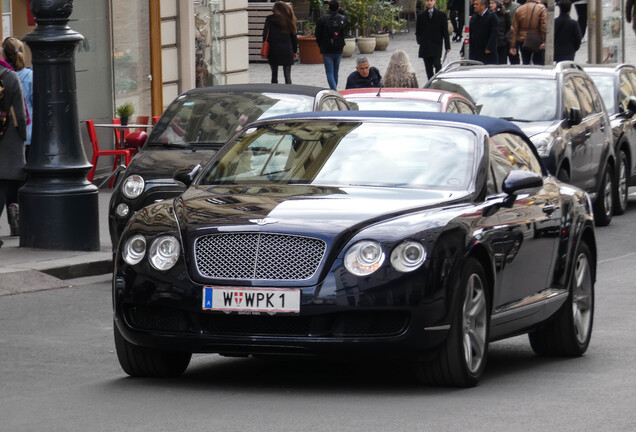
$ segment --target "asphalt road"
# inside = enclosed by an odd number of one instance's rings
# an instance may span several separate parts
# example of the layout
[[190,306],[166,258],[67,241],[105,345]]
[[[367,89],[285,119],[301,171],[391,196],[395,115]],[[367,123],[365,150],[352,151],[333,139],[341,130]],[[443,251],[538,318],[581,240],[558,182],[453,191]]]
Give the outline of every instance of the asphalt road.
[[609,227],[598,229],[599,261],[596,291],[597,307],[592,342],[586,356],[576,359],[547,359],[534,356],[525,336],[492,344],[486,373],[479,387],[465,390],[417,386],[404,365],[374,362],[358,364],[296,360],[231,359],[213,355],[196,357],[182,378],[168,380],[127,378],[120,368],[114,350],[109,279],[103,276],[77,281],[76,287],[0,297],[0,431],[14,432],[59,431],[295,431],[540,431],[636,431],[636,338],[636,294],[634,284],[636,277],[636,196],[632,198],[627,214],[614,219]]

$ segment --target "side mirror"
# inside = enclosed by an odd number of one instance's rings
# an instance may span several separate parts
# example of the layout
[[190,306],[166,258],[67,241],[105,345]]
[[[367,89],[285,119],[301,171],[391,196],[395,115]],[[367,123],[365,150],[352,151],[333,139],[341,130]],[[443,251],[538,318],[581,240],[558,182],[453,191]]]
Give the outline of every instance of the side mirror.
[[636,96],[632,95],[630,97],[627,105],[628,115],[631,116],[635,113],[636,113]]
[[199,164],[192,168],[188,168],[180,169],[176,171],[173,177],[175,181],[183,183],[188,188],[192,183],[197,174],[199,173],[202,167]]
[[148,136],[146,132],[142,131],[136,131],[127,135],[125,139],[126,147],[129,148],[139,148],[143,146]]
[[582,121],[582,117],[580,109],[576,107],[572,107],[568,113],[568,122],[572,125],[577,125],[581,123]]
[[513,170],[504,178],[502,186],[502,191],[509,195],[514,195],[517,191],[525,189],[537,188],[543,186],[543,179],[541,175],[530,171]]

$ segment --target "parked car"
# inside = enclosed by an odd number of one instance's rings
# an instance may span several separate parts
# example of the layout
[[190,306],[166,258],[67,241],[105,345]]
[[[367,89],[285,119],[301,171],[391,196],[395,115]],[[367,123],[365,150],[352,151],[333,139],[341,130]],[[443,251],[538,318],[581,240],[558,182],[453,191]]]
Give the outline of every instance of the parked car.
[[596,225],[602,226],[610,224],[613,212],[615,159],[610,121],[596,86],[580,66],[572,62],[561,62],[554,66],[463,66],[438,73],[427,83],[426,87],[457,92],[473,100],[480,114],[512,120],[530,137],[549,172],[557,176],[561,180],[579,187],[589,193],[594,203]]
[[614,139],[614,150],[617,162],[614,203],[614,214],[622,214],[627,210],[629,186],[636,185],[636,119],[634,115],[636,111],[636,69],[633,65],[621,64],[616,66],[586,66],[585,70],[597,86],[609,115]]
[[411,88],[362,88],[358,89],[341,90],[340,92],[350,104],[355,104],[354,107],[360,110],[408,111],[445,112],[472,114],[478,113],[472,102],[463,96],[453,92],[429,89]]
[[474,115],[431,113],[350,111],[344,112],[298,114],[256,122],[226,145],[205,167],[177,173],[177,179],[191,186],[179,197],[151,205],[132,215],[115,255],[113,288],[115,345],[122,369],[131,376],[175,376],[184,372],[193,353],[220,353],[224,355],[387,355],[416,365],[416,375],[422,382],[454,386],[476,386],[486,365],[489,341],[529,332],[532,349],[540,355],[581,356],[589,345],[593,322],[596,249],[591,200],[581,189],[565,185],[547,173],[530,141],[517,126],[507,121]]
[[198,164],[205,164],[226,141],[252,121],[289,113],[330,110],[348,110],[349,106],[342,96],[334,91],[312,86],[272,84],[244,84],[198,88],[184,93],[173,101],[150,133],[143,147],[120,177],[111,198],[109,208],[109,230],[113,247],[116,247],[122,231],[132,214],[147,205],[163,199],[175,197],[185,190],[184,186],[173,179],[175,171],[182,168],[191,168]]

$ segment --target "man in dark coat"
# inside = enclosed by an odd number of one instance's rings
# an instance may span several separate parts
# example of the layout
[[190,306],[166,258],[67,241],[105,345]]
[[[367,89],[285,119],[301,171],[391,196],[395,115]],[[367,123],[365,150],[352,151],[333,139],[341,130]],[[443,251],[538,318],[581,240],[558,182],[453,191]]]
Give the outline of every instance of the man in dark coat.
[[370,66],[367,57],[362,56],[357,58],[356,63],[357,63],[356,70],[349,75],[346,84],[346,89],[365,88],[380,87],[381,81],[381,75],[378,69]]
[[559,3],[560,9],[560,15],[556,18],[554,23],[555,27],[554,40],[554,62],[570,60],[574,60],[576,51],[580,48],[582,37],[579,24],[569,16],[571,8],[571,4],[569,0],[563,0]]
[[489,0],[473,0],[474,12],[470,19],[469,28],[469,59],[479,61],[485,64],[498,64],[497,46],[498,26],[498,20],[495,14],[489,10]]
[[416,39],[419,46],[419,52],[418,56],[423,59],[428,79],[441,69],[442,41],[446,49],[447,54],[450,50],[450,40],[448,30],[448,20],[445,13],[435,8],[435,0],[425,0],[426,9],[421,12],[417,15],[416,26]]

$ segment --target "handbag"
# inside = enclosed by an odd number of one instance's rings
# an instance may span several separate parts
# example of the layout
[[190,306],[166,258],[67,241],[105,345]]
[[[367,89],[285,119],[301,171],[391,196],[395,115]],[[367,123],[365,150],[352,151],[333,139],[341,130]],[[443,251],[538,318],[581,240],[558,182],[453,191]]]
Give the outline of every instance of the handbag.
[[262,48],[261,46],[260,56],[263,58],[268,58],[269,52],[269,40],[268,42],[269,34],[269,28],[266,37],[266,38],[262,43]]
[[536,7],[535,5],[532,10],[527,30],[526,37],[524,41],[522,46],[526,49],[532,51],[534,54],[540,50],[540,46],[544,43],[542,39],[537,31],[529,28],[532,23],[532,19],[534,11]]

